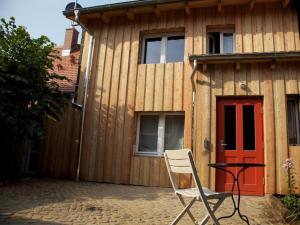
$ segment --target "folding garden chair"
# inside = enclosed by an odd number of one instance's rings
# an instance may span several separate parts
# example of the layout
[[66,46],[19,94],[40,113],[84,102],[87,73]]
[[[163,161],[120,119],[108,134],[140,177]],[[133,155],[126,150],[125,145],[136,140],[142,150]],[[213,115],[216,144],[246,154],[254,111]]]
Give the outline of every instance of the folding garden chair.
[[[220,225],[214,214],[214,213],[220,206],[227,197],[231,197],[233,194],[228,192],[220,193],[212,191],[208,188],[202,187],[193,158],[191,150],[187,149],[183,149],[181,150],[166,150],[164,155],[167,168],[171,181],[173,187],[176,194],[184,208],[175,219],[171,224],[172,225],[177,224],[182,217],[187,213],[190,218],[194,224],[198,224],[203,225],[207,223],[211,219],[215,225]],[[195,184],[195,188],[179,189],[176,186],[176,174],[192,174]],[[194,217],[190,211],[191,206],[197,201],[202,202],[207,212],[207,214],[201,222],[197,222]],[[182,197],[189,197],[193,200],[187,205]],[[209,200],[218,200],[214,203]],[[212,204],[212,207],[209,205]]]

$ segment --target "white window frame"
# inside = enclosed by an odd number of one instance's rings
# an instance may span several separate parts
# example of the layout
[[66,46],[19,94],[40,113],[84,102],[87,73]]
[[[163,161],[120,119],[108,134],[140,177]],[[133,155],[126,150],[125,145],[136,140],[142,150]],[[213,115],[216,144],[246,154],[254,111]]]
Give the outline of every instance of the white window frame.
[[[161,47],[160,62],[158,63],[166,63],[167,47],[167,42],[169,37],[182,36],[183,36],[185,40],[185,34],[182,32],[174,32],[170,33],[162,34],[157,34],[145,35],[142,40],[142,49],[141,64],[146,64],[145,59],[145,49],[146,39],[151,38],[161,38]],[[184,57],[184,52],[183,55]]]
[[[153,113],[143,112],[138,114],[137,126],[136,139],[136,144],[134,150],[135,155],[157,156],[163,156],[164,150],[165,152],[164,145],[165,125],[165,120],[167,115],[180,115],[184,116],[184,113],[182,112],[170,112],[162,113],[164,112]],[[140,152],[139,149],[140,126],[140,117],[144,115],[157,115],[159,116],[158,127],[158,134],[157,147],[157,151],[155,152]]]
[[[297,106],[293,109],[295,109],[293,113],[296,115],[296,119],[297,123],[296,124],[296,130],[297,134],[296,132],[297,143],[295,144],[291,144],[289,143],[290,146],[298,145],[296,146],[300,145],[300,137],[299,124],[300,120],[299,116],[300,110],[299,97],[295,96],[288,96],[287,99],[289,101],[293,101],[295,104]],[[288,141],[289,139],[289,134],[288,135]],[[289,130],[287,131],[289,132]]]
[[[207,54],[224,54],[224,33],[231,33],[233,36],[233,52],[231,53],[227,53],[225,54],[230,54],[235,53],[235,32],[231,31],[216,31],[210,32],[209,30],[207,37],[208,42],[207,43]],[[209,33],[214,33],[212,32],[220,33],[220,53],[215,53],[215,41],[214,42],[213,47],[214,45],[213,49],[214,47],[214,53],[210,53],[209,50],[209,44],[210,38],[214,39],[214,37]]]

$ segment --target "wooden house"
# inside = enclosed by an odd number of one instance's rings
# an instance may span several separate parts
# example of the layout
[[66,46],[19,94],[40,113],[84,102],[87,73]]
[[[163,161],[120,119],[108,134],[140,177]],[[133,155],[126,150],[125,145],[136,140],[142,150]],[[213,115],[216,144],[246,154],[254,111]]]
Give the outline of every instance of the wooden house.
[[[297,184],[300,188],[300,132],[299,113],[300,101],[300,71],[299,12],[298,1],[281,0],[166,0],[159,1],[145,0],[84,8],[80,8],[77,19],[86,30],[83,49],[78,102],[86,101],[86,106],[83,116],[84,120],[79,155],[79,180],[139,185],[168,187],[170,184],[163,157],[164,149],[191,148],[203,183],[212,189],[225,190],[231,181],[228,176],[209,167],[207,163],[220,162],[260,162],[267,165],[262,169],[247,169],[242,176],[242,192],[249,195],[282,194],[287,193],[287,173],[282,166],[287,158],[292,158],[297,179]],[[74,10],[66,10],[63,15],[75,21]],[[189,181],[187,176],[180,176],[183,185]],[[84,79],[85,75],[88,75],[88,86]]]

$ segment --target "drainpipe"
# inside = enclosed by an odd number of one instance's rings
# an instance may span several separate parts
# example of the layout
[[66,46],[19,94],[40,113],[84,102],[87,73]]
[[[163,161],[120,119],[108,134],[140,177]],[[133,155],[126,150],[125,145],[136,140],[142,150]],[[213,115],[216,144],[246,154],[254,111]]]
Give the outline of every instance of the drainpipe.
[[[80,10],[75,8],[77,4],[75,2],[74,12],[75,16],[75,20],[81,27],[83,32],[85,31],[89,33],[90,35],[89,45],[88,50],[88,54],[86,67],[85,74],[84,82],[83,86],[84,86],[83,100],[82,105],[79,104],[74,101],[74,99],[72,100],[72,104],[80,108],[81,108],[82,115],[81,113],[80,129],[80,134],[79,147],[77,163],[76,172],[76,180],[78,183],[79,179],[81,160],[82,151],[83,131],[85,119],[86,107],[87,94],[89,81],[92,52],[93,46],[93,42],[94,40],[92,32],[85,26],[81,23],[80,18]],[[80,71],[79,70],[78,76],[80,75]]]
[[194,81],[194,77],[196,73],[197,69],[197,61],[195,58],[193,61],[193,69],[192,73],[190,77],[192,84],[192,141],[191,145],[192,143],[191,149],[192,147],[192,151],[194,151],[194,145],[195,136],[194,138],[195,130],[194,121],[196,121],[196,112],[195,107],[196,109],[196,103],[195,99],[196,95],[196,89]]

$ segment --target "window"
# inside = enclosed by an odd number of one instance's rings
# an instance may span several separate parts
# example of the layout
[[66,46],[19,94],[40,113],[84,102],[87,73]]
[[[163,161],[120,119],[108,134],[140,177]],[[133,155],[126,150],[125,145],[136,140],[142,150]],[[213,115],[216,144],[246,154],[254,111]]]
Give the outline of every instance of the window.
[[298,97],[290,96],[287,99],[287,106],[288,128],[288,132],[289,144],[292,145],[296,145],[300,144],[300,140],[299,123],[299,99]]
[[140,154],[155,155],[162,155],[165,150],[183,149],[184,127],[184,115],[181,113],[155,113],[151,114],[147,113],[140,113],[138,119],[137,135],[136,148],[136,153]]
[[233,53],[234,51],[234,33],[232,32],[209,32],[208,35],[208,53],[211,54],[220,54],[220,53],[224,54]]
[[162,63],[174,62],[178,62],[183,61],[184,55],[184,36],[181,34],[173,35],[157,36],[145,37],[143,41],[142,55],[142,59],[141,62],[145,64]]

